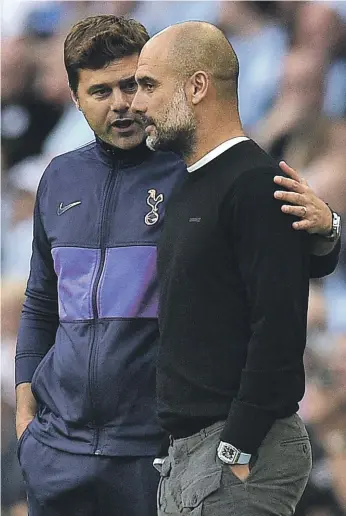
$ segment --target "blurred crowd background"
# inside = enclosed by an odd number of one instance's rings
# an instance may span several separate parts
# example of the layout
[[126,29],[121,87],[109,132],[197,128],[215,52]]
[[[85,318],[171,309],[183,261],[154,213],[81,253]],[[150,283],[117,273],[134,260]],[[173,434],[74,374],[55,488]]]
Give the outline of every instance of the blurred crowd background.
[[[279,161],[282,157],[305,176],[318,194],[341,214],[346,228],[346,2],[332,2],[168,1],[65,1],[61,2],[2,0],[1,123],[1,198],[2,234],[1,360],[2,515],[19,516],[26,514],[24,487],[16,456],[14,374],[14,362],[16,335],[29,267],[32,233],[32,213],[37,186],[45,167],[54,156],[69,151],[93,139],[93,135],[79,111],[72,105],[63,63],[63,40],[72,24],[88,15],[107,14],[125,15],[141,21],[152,35],[172,23],[190,19],[210,21],[222,28],[236,50],[240,63],[240,113],[246,132]],[[301,413],[309,429],[314,449],[314,465],[310,481],[296,516],[340,516],[346,513],[346,231],[339,267],[332,276],[311,283],[306,360],[307,376],[306,394],[301,406]]]

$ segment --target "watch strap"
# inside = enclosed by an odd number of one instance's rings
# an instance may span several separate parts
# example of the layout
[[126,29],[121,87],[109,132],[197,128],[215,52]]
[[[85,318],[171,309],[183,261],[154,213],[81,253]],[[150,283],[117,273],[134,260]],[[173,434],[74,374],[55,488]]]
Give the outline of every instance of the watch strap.
[[222,462],[232,465],[240,464],[245,465],[243,464],[248,464],[251,458],[251,454],[246,453],[242,452],[236,448],[232,445],[228,443],[221,441],[218,447],[218,456]]
[[332,227],[331,231],[329,235],[325,235],[324,238],[329,241],[333,241],[337,240],[340,236],[341,230],[341,219],[340,215],[339,215],[331,209],[329,205],[327,203],[327,205],[331,212],[332,216]]

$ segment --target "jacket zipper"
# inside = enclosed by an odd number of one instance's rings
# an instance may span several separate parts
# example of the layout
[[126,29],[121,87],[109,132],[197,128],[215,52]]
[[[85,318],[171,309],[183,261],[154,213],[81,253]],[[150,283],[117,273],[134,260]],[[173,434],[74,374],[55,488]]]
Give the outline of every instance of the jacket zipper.
[[101,218],[101,223],[100,246],[101,251],[100,260],[92,291],[92,301],[93,319],[94,323],[92,327],[91,345],[89,364],[89,393],[93,415],[93,423],[95,431],[93,453],[96,455],[100,455],[102,451],[98,448],[100,431],[97,420],[97,402],[93,394],[94,386],[96,383],[96,359],[98,344],[98,340],[97,336],[98,332],[98,318],[99,316],[97,304],[97,296],[100,279],[103,271],[106,253],[106,248],[105,244],[108,231],[108,221],[107,214],[113,188],[112,188],[117,182],[119,170],[117,176],[115,167],[113,167],[108,176],[105,190],[104,203]]

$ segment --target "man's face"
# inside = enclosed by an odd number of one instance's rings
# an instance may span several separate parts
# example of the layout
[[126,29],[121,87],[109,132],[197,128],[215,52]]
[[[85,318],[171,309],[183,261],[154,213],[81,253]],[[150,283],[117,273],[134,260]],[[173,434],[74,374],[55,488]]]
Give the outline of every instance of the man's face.
[[151,56],[144,50],[139,59],[138,66],[135,77],[138,85],[138,89],[132,104],[132,111],[142,116],[145,124],[147,133],[146,144],[152,150],[171,150],[186,156],[191,153],[195,140],[196,124],[194,115],[188,103],[184,89],[184,84],[175,77],[163,57]]
[[74,99],[78,107],[83,113],[88,123],[97,136],[110,145],[126,150],[134,148],[142,142],[145,136],[143,122],[140,116],[134,114],[129,110],[137,89],[137,85],[134,78],[138,60],[138,55],[133,55],[114,61],[104,68],[99,70],[83,69],[79,71],[79,81],[77,95]]

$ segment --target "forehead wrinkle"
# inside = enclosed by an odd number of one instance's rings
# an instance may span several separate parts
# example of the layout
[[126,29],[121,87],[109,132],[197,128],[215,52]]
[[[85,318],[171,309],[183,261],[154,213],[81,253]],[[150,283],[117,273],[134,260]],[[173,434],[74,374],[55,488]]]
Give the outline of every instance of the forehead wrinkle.
[[[104,85],[115,86],[135,78],[135,69],[132,73],[124,71],[123,75],[119,75],[119,77],[113,78],[114,72],[110,70],[108,72],[104,69],[105,73],[100,73],[99,77],[95,77],[95,71],[90,69],[89,77],[85,77],[85,73],[83,78],[81,75],[81,82],[85,81],[88,88],[97,86],[98,85]],[[85,69],[81,72],[86,71]]]
[[161,62],[162,63],[167,64],[167,46],[163,44],[162,39],[165,39],[160,36],[156,35],[156,36],[147,42],[143,48],[140,54],[138,64],[144,61],[150,64],[157,62]]
[[146,63],[139,63],[139,64],[136,71],[135,77],[140,79],[144,77],[147,78],[151,78],[157,80],[157,78],[160,74],[159,71],[160,67],[158,64],[154,64],[149,62],[144,62]]
[[151,78],[157,82],[162,82],[168,78],[174,77],[174,72],[172,68],[168,66],[166,61],[159,56],[158,59],[151,59],[150,57],[146,58],[146,56],[141,60],[140,58],[135,76],[136,80],[144,77]]

